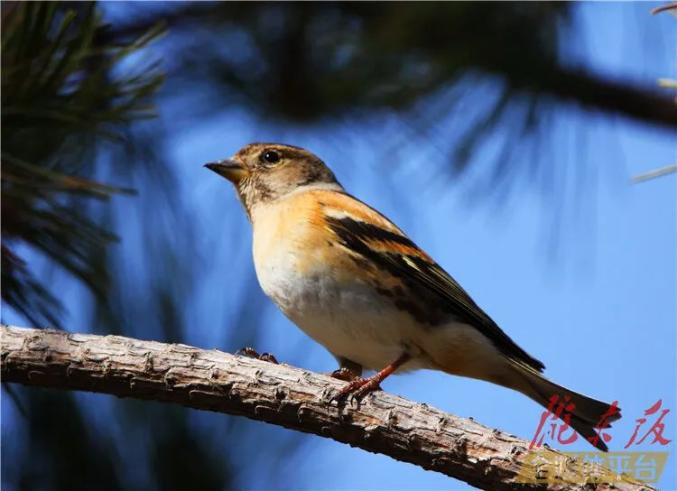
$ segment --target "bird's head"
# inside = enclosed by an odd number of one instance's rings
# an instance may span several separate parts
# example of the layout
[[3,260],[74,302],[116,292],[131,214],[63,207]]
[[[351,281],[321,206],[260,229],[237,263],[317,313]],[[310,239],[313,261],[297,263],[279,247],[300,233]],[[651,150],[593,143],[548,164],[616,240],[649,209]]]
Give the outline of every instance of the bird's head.
[[244,206],[248,213],[256,206],[282,198],[291,193],[301,189],[326,188],[340,190],[341,188],[332,171],[316,156],[310,152],[301,148],[289,145],[270,143],[253,143],[243,147],[231,158],[205,164],[207,168],[224,177],[233,183]]

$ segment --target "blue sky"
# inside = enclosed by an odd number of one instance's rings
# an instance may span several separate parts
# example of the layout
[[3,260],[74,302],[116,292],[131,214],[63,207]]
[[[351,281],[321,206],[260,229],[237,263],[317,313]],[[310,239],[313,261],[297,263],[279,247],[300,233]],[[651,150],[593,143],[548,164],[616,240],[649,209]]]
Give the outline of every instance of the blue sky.
[[[661,398],[665,407],[675,411],[676,364],[677,177],[673,175],[640,184],[631,184],[630,177],[677,161],[674,140],[668,133],[620,119],[613,120],[572,109],[563,109],[550,130],[548,157],[565,169],[586,169],[582,183],[569,171],[566,198],[550,196],[535,186],[521,185],[504,202],[493,200],[490,189],[471,191],[470,178],[449,179],[436,143],[412,135],[412,144],[394,150],[388,143],[395,132],[402,139],[402,124],[388,120],[368,121],[346,130],[345,122],[313,128],[276,127],[239,110],[226,111],[199,123],[182,123],[180,105],[161,107],[162,122],[169,134],[165,157],[180,177],[179,195],[194,219],[192,240],[198,253],[195,263],[202,271],[198,287],[187,300],[185,316],[193,326],[182,342],[232,351],[240,346],[224,346],[223,328],[246,328],[232,325],[242,302],[265,305],[259,351],[270,351],[286,363],[325,372],[335,369],[334,359],[282,316],[258,289],[241,289],[253,276],[250,228],[229,184],[200,167],[203,163],[227,156],[249,141],[282,141],[306,147],[325,159],[348,190],[391,218],[450,272],[515,341],[545,364],[548,378],[603,401],[618,400],[625,416],[613,427],[610,449],[621,451],[642,411]],[[581,4],[574,32],[581,40],[568,46],[572,62],[591,65],[599,72],[648,84],[660,77],[675,76],[674,21],[667,15],[648,17],[652,4]],[[300,450],[284,457],[283,480],[292,489],[466,489],[465,484],[380,455],[369,454],[329,440],[306,435]],[[522,395],[489,384],[431,372],[419,372],[386,380],[384,389],[525,438],[532,437],[542,409]],[[671,489],[677,480],[674,442],[667,447],[672,455],[660,489]],[[252,489],[271,484],[264,472],[242,476],[242,484]],[[674,412],[666,418],[668,438],[676,438]],[[272,438],[288,430],[266,426]],[[566,450],[589,450],[587,443],[579,442]],[[75,309],[79,302],[78,289],[69,296]],[[391,156],[400,164],[392,166],[383,161]],[[85,329],[75,317],[74,330]],[[437,132],[446,130],[444,117]],[[643,450],[665,450],[644,445]],[[197,418],[195,425],[209,424]]]

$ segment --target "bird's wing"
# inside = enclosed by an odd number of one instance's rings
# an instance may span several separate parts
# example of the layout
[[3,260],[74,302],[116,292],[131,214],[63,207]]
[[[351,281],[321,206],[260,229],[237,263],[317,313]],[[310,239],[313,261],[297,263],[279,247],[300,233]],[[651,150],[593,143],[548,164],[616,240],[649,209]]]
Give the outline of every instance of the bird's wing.
[[[372,208],[349,195],[344,196],[333,203],[328,200],[322,203],[328,227],[337,237],[340,244],[352,253],[360,256],[386,275],[399,279],[406,291],[399,300],[399,304],[406,308],[420,320],[427,320],[431,324],[436,324],[435,310],[443,309],[446,319],[451,315],[463,322],[473,326],[493,342],[496,347],[507,356],[540,372],[544,369],[543,363],[532,357],[521,348],[477,305],[460,285],[428,255],[424,252],[397,227],[385,217]],[[418,317],[427,315],[428,319]]]

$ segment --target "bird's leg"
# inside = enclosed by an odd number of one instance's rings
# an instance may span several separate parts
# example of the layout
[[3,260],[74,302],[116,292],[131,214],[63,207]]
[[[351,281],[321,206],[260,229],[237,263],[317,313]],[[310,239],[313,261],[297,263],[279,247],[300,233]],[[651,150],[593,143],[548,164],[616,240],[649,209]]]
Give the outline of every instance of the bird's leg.
[[331,373],[330,376],[337,379],[347,381],[352,381],[361,377],[362,371],[362,366],[345,358],[340,357],[339,360],[340,368]]
[[273,354],[267,353],[260,354],[251,347],[244,347],[236,352],[237,355],[239,355],[261,360],[276,364],[280,363],[276,359]]
[[354,397],[359,398],[372,391],[380,389],[380,383],[404,364],[412,358],[408,353],[403,353],[393,362],[369,378],[362,378],[360,377],[347,384],[338,394],[335,399],[341,399],[343,398],[352,393]]

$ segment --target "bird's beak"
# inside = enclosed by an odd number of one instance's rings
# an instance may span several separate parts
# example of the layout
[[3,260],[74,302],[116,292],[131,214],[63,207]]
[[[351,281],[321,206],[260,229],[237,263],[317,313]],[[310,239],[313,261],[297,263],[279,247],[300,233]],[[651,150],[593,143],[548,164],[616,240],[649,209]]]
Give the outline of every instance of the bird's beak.
[[224,159],[216,162],[206,164],[203,166],[224,177],[235,184],[240,183],[238,182],[249,174],[248,170],[245,168],[237,161],[228,159]]

